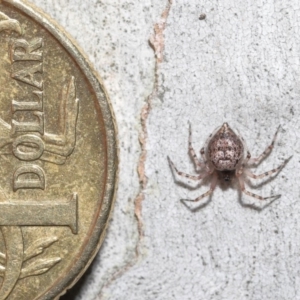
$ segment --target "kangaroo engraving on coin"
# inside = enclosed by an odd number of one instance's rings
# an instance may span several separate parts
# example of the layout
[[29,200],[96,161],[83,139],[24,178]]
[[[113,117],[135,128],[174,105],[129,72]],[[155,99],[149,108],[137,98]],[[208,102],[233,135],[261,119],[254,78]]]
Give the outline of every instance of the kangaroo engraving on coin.
[[80,52],[61,31],[42,14],[37,12],[30,6],[21,1],[6,0],[0,2],[0,161],[0,300],[9,299],[56,299],[79,278],[99,249],[102,240],[113,201],[116,177],[117,152],[114,121],[105,90]]

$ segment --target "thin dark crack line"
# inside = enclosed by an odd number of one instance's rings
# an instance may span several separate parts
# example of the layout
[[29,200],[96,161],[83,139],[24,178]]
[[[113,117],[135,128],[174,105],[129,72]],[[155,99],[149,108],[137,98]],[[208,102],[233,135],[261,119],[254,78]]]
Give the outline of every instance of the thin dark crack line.
[[138,239],[135,249],[135,257],[123,267],[114,273],[106,282],[102,287],[98,295],[98,299],[102,299],[104,297],[103,290],[112,284],[113,281],[120,277],[138,262],[140,255],[140,249],[144,233],[143,229],[142,210],[142,203],[144,199],[144,192],[147,186],[148,179],[145,173],[145,163],[147,155],[147,151],[146,148],[148,135],[147,128],[147,121],[152,108],[152,101],[156,96],[158,91],[159,75],[158,76],[159,64],[163,61],[164,43],[164,32],[167,20],[172,4],[172,0],[168,0],[167,5],[163,12],[159,21],[154,26],[154,33],[148,42],[154,51],[155,60],[154,77],[154,82],[151,94],[147,97],[144,105],[141,111],[141,131],[139,135],[139,140],[141,147],[141,154],[139,160],[137,169],[140,183],[139,188],[139,192],[134,201],[134,213],[137,221]]

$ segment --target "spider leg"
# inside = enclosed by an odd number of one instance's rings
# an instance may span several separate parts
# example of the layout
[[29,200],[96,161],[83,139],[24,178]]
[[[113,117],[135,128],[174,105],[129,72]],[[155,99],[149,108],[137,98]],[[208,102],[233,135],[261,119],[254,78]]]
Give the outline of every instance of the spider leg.
[[201,195],[195,199],[181,199],[181,201],[197,202],[206,197],[210,195],[214,190],[216,186],[218,178],[216,171],[213,175],[212,181],[211,182],[210,189],[206,192]]
[[247,153],[246,159],[245,159],[243,164],[241,165],[244,167],[247,165],[249,160],[250,160],[251,156],[250,152],[248,150]]
[[291,158],[293,156],[291,156],[287,159],[280,165],[278,167],[271,170],[263,173],[259,175],[257,175],[253,173],[249,170],[245,170],[244,173],[248,176],[255,179],[259,179],[270,176],[279,172],[287,163]]
[[277,129],[275,134],[271,143],[264,151],[261,155],[255,158],[253,158],[248,161],[248,165],[257,165],[271,152],[274,147],[275,142],[280,128],[281,126],[279,125]]
[[205,165],[205,168],[208,172],[209,170],[209,168],[205,154],[205,149],[203,148],[205,147],[201,148],[200,153],[202,157],[204,165]]
[[168,156],[168,160],[173,169],[175,170],[178,175],[192,180],[198,181],[204,178],[210,174],[209,172],[205,172],[202,174],[196,175],[192,175],[179,171],[169,157]]
[[196,154],[192,145],[192,132],[191,125],[189,122],[189,153],[191,156],[195,165],[198,168],[196,169],[201,168],[202,168],[206,165],[198,159]]
[[244,179],[240,176],[238,176],[238,178],[240,186],[242,192],[249,196],[259,200],[266,200],[270,199],[279,198],[281,195],[280,194],[278,195],[266,197],[263,197],[259,195],[253,193],[247,190],[246,190],[244,182]]
[[251,157],[251,155],[249,151],[247,151],[247,155],[243,163],[241,164],[240,168],[237,169],[236,174],[238,176],[242,175],[242,174],[244,171],[244,169],[248,162]]

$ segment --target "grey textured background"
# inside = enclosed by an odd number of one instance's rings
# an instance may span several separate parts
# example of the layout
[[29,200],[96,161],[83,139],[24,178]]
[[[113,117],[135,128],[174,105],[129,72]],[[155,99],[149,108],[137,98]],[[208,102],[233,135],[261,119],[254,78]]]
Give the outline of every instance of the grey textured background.
[[[300,299],[298,288],[300,267],[299,180],[299,116],[300,44],[299,35],[300,5],[298,1],[193,1],[132,1],[33,0],[33,2],[60,23],[79,43],[102,78],[111,98],[119,129],[120,153],[120,183],[113,216],[104,245],[92,266],[84,277],[63,299],[88,300],[95,299],[214,299],[249,299],[265,300]],[[217,188],[211,198],[202,202],[207,203],[192,212],[180,202],[179,198],[194,198],[209,188],[208,184],[195,188],[176,183],[166,159],[169,154],[180,170],[195,173],[187,152],[188,120],[193,124],[194,148],[200,149],[211,132],[225,121],[239,130],[246,141],[253,156],[260,154],[271,140],[278,125],[282,126],[274,151],[258,168],[257,173],[271,169],[293,153],[293,159],[274,180],[250,189],[262,195],[281,193],[282,197],[260,211],[246,204],[264,205],[240,194],[236,186]],[[198,20],[201,13],[206,13],[206,20]],[[138,161],[144,153],[145,165]],[[150,47],[149,40],[154,44],[156,52]],[[138,223],[134,213],[141,217]],[[141,114],[145,123],[141,124]],[[139,166],[140,178],[137,172]]]

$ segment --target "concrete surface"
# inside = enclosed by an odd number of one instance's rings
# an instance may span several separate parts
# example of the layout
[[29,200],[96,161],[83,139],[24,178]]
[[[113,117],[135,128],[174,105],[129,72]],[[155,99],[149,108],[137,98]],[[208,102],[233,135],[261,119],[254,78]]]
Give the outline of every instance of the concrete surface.
[[[102,77],[111,98],[119,128],[120,152],[120,182],[115,209],[105,242],[92,266],[83,278],[63,299],[87,300],[96,299],[140,300],[157,299],[224,299],[279,300],[300,299],[299,285],[300,273],[299,172],[299,152],[300,44],[299,35],[300,5],[298,1],[186,1],[126,1],[32,0],[36,5],[43,9],[63,26],[79,43]],[[281,198],[267,205],[240,194],[237,185],[218,187],[211,198],[190,206],[199,209],[190,210],[180,202],[179,198],[194,198],[208,189],[209,181],[200,187],[190,187],[175,181],[165,156],[169,155],[180,170],[190,173],[195,173],[188,151],[188,121],[193,126],[193,144],[198,152],[211,132],[226,121],[244,137],[253,156],[260,154],[272,139],[278,125],[282,127],[273,152],[257,169],[257,173],[264,172],[278,165],[292,153],[294,157],[276,178],[251,190],[264,196],[281,193]]]

